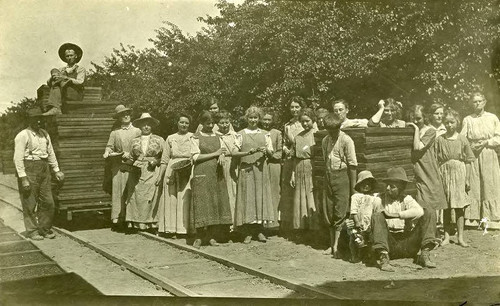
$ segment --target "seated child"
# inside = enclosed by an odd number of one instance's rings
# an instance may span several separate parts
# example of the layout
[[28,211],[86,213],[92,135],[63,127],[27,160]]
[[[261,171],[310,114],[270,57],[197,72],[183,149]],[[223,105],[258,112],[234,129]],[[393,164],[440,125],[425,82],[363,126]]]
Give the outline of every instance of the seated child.
[[375,207],[379,207],[381,204],[381,199],[377,196],[379,195],[372,192],[376,189],[377,182],[370,171],[367,170],[359,172],[357,182],[354,188],[358,192],[351,196],[351,204],[350,219],[354,222],[349,222],[351,226],[348,231],[350,239],[349,246],[351,253],[351,262],[360,262],[363,256],[359,250],[365,248],[369,237],[371,218]]

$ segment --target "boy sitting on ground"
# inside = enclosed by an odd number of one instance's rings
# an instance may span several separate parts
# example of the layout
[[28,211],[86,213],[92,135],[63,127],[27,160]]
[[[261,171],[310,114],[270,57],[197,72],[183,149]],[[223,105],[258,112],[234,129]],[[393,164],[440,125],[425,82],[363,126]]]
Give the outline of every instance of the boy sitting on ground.
[[370,171],[364,170],[359,173],[356,185],[354,187],[357,192],[351,196],[351,201],[350,220],[346,221],[349,237],[350,237],[349,246],[351,254],[351,262],[356,263],[361,261],[367,255],[364,251],[368,250],[367,249],[371,227],[371,219],[374,209],[381,206],[381,199],[374,192],[377,182]]

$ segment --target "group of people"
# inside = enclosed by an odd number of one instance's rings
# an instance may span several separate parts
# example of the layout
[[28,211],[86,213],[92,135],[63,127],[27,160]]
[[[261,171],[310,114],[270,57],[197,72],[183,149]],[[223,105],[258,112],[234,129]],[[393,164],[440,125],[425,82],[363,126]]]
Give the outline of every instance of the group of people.
[[[113,159],[113,204],[112,219],[116,229],[121,224],[141,230],[153,228],[166,235],[193,234],[195,248],[205,244],[214,246],[232,239],[241,239],[242,243],[263,242],[276,231],[288,236],[304,235],[312,239],[320,237],[322,228],[328,227],[330,245],[326,253],[340,259],[339,240],[344,229],[349,233],[351,259],[354,263],[375,256],[383,270],[391,271],[389,258],[412,257],[420,253],[418,260],[425,267],[435,267],[428,253],[437,246],[449,244],[453,231],[452,224],[456,224],[458,245],[468,247],[464,234],[464,219],[478,220],[485,217],[493,221],[499,220],[500,170],[495,150],[500,144],[500,123],[495,115],[484,111],[486,100],[482,93],[474,93],[471,98],[473,113],[463,120],[463,128],[459,129],[461,119],[458,113],[439,104],[433,104],[428,108],[416,104],[408,112],[408,122],[401,120],[402,104],[392,99],[380,100],[378,112],[369,119],[347,119],[349,107],[344,99],[332,102],[332,112],[304,107],[300,98],[291,99],[289,106],[293,118],[285,124],[283,131],[273,128],[273,114],[256,106],[249,107],[245,113],[247,127],[238,132],[234,132],[231,113],[219,109],[217,102],[210,101],[198,120],[199,124],[194,134],[188,131],[193,119],[188,114],[180,114],[177,119],[178,131],[164,139],[150,133],[159,122],[146,113],[132,123],[131,110],[121,105],[116,108],[116,117],[122,126],[111,133],[104,157]],[[375,126],[390,128],[414,127],[412,159],[417,190],[415,198],[404,193],[408,180],[404,169],[399,167],[387,169],[386,190],[377,194],[377,181],[369,171],[357,171],[356,149],[353,141],[342,129]],[[329,134],[321,142],[325,173],[321,198],[313,193],[313,157],[315,142],[314,133],[325,128]],[[438,236],[437,223],[443,223],[444,238]]]
[[[231,112],[220,110],[217,101],[210,100],[198,118],[196,132],[189,132],[194,122],[189,114],[178,114],[176,132],[165,139],[152,133],[160,121],[146,112],[132,122],[131,109],[119,104],[115,110],[116,127],[111,133],[103,156],[110,166],[112,203],[111,218],[114,230],[152,230],[172,237],[189,234],[194,237],[193,246],[198,248],[204,244],[214,246],[235,238],[248,245],[253,240],[266,243],[268,235],[279,233],[287,237],[305,236],[309,239],[318,239],[323,230],[328,232],[330,243],[325,253],[340,259],[339,242],[343,230],[348,233],[350,258],[353,262],[375,258],[383,271],[393,271],[389,259],[418,256],[418,262],[425,267],[435,267],[428,254],[437,246],[449,244],[453,231],[452,224],[456,224],[458,245],[468,247],[464,234],[464,219],[500,221],[500,169],[496,150],[500,145],[500,122],[496,116],[485,111],[486,98],[478,92],[471,95],[472,114],[462,120],[457,112],[440,104],[414,105],[408,112],[408,122],[401,120],[403,108],[401,103],[391,98],[379,101],[378,110],[370,119],[348,119],[349,105],[345,100],[333,101],[331,110],[307,108],[300,97],[291,98],[289,108],[292,118],[280,129],[275,129],[273,113],[255,106],[249,107],[245,113],[246,127],[238,132],[233,129]],[[48,133],[41,128],[43,116],[60,114],[62,103],[74,90],[75,99],[80,99],[86,70],[76,65],[84,52],[75,44],[64,44],[58,54],[69,66],[51,71],[49,104],[44,113],[37,109],[29,110],[30,125],[16,136],[14,162],[16,167],[27,235],[34,240],[56,237],[51,229],[54,210],[51,188],[51,169],[58,181],[64,181],[64,174],[60,171]],[[355,142],[342,130],[369,127],[398,128],[414,127],[412,158],[417,191],[415,198],[404,192],[409,181],[403,167],[388,168],[383,192],[377,194],[377,180],[369,170],[358,171]],[[328,133],[321,142],[324,176],[321,186],[314,186],[312,157],[315,151],[315,132],[325,129]],[[437,223],[443,224],[444,238],[438,236]],[[312,192],[322,188],[322,193]]]

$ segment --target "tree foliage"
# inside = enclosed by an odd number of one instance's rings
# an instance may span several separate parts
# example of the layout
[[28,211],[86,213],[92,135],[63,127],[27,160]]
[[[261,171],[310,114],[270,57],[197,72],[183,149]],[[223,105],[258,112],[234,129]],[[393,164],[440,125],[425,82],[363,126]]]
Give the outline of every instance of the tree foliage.
[[27,98],[23,98],[20,102],[12,105],[0,116],[0,150],[12,150],[14,147],[14,139],[18,132],[19,132],[26,127],[27,114],[27,110],[40,105],[37,104],[35,99]]
[[[163,120],[164,134],[174,131],[174,118],[179,112],[198,113],[210,97],[216,97],[226,109],[238,116],[252,103],[275,109],[281,122],[287,119],[287,102],[291,96],[301,96],[310,103],[317,102],[327,107],[334,98],[345,98],[352,104],[351,116],[367,117],[373,114],[377,100],[391,96],[401,100],[407,106],[415,103],[442,102],[465,113],[469,93],[476,89],[485,91],[490,101],[498,101],[499,62],[498,45],[500,29],[498,3],[480,0],[419,2],[393,1],[300,1],[248,0],[239,6],[221,0],[217,5],[221,15],[200,17],[206,26],[194,36],[185,35],[176,25],[166,22],[156,32],[152,48],[138,50],[131,46],[120,46],[101,64],[94,64],[91,79],[94,84],[103,86],[108,98],[133,106],[137,111],[148,110]],[[493,109],[495,103],[488,103],[494,112],[500,109]]]

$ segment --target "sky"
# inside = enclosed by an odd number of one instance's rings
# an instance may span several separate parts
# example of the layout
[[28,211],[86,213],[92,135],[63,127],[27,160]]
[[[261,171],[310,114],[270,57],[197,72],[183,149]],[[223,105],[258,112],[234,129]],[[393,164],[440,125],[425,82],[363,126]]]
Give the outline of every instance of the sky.
[[[0,0],[0,114],[13,102],[18,103],[23,97],[35,98],[37,88],[46,82],[51,68],[64,66],[57,53],[59,46],[69,41],[80,46],[84,52],[80,65],[88,69],[92,67],[91,62],[100,63],[112,53],[113,48],[119,48],[121,43],[134,46],[140,49],[152,46],[148,39],[156,36],[154,30],[162,26],[162,21],[169,21],[177,25],[184,32],[194,34],[204,25],[196,20],[198,16],[217,15],[219,10],[215,7],[217,0],[87,0],[83,1],[63,0]],[[237,0],[229,2],[242,3]]]

